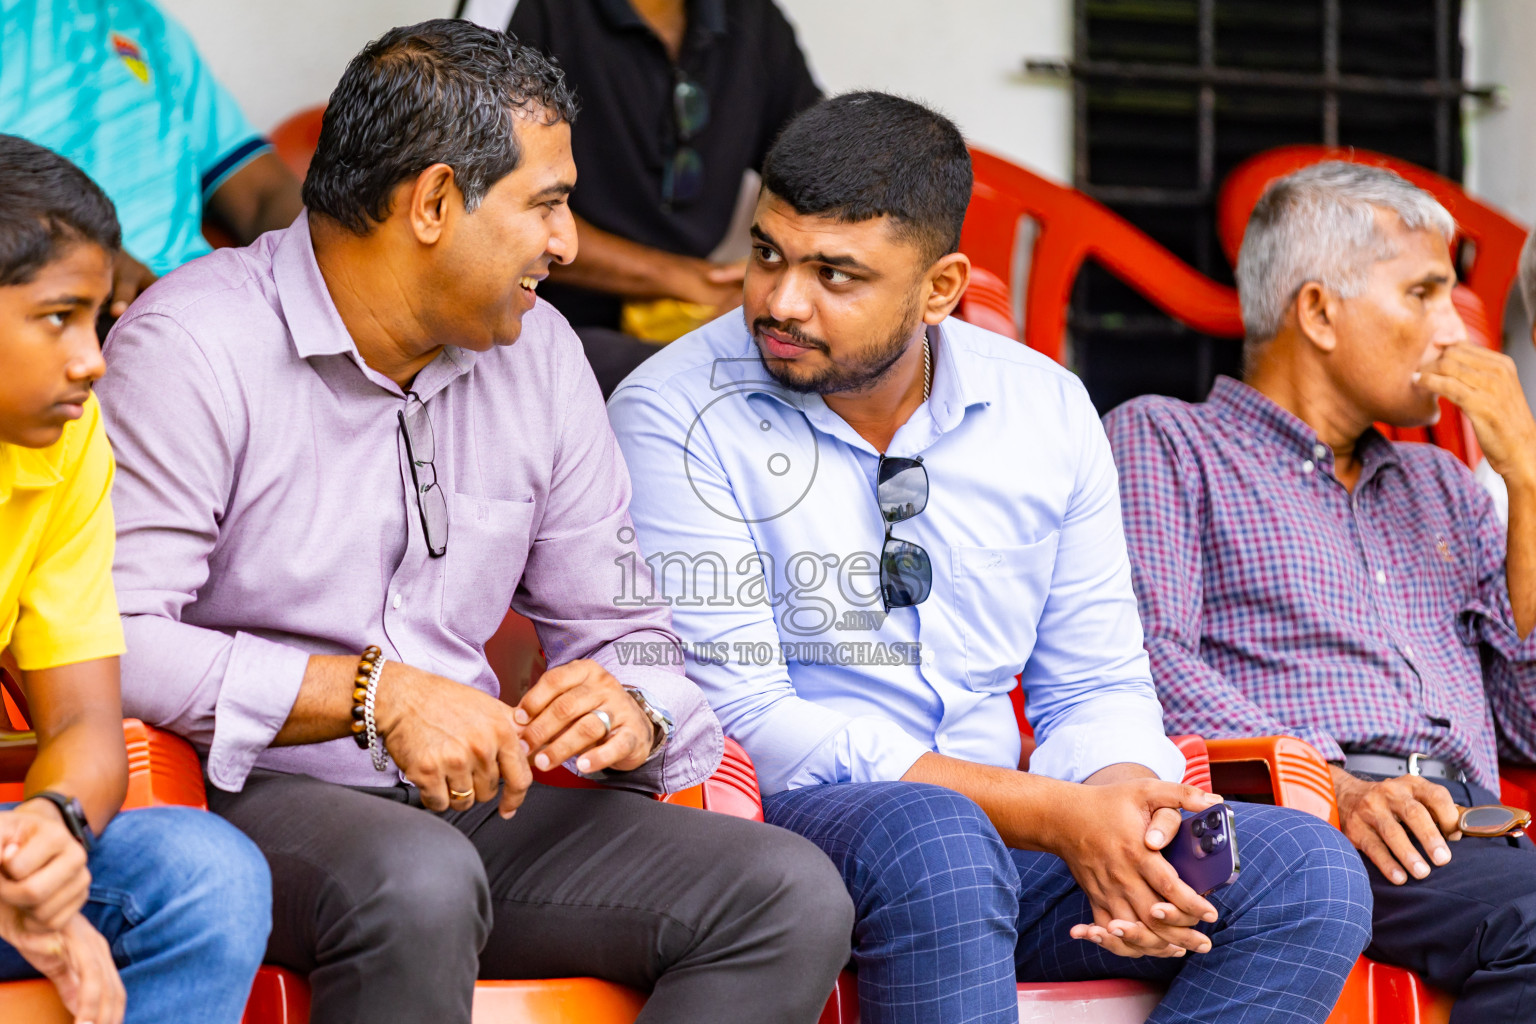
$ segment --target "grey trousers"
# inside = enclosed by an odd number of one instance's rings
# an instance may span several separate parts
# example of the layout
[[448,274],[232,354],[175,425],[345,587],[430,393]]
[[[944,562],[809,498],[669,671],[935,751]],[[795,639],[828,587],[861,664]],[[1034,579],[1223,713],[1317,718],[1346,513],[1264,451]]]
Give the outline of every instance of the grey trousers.
[[503,822],[492,803],[438,816],[408,802],[413,789],[356,790],[301,776],[257,770],[238,795],[209,789],[209,806],[247,834],[264,851],[273,874],[274,921],[266,960],[309,976],[315,1024],[470,1024],[474,980],[595,976],[650,992],[640,1022],[815,1022],[850,949],[854,912],[838,871],[817,847],[787,830],[656,801],[632,792],[533,786],[515,818]]

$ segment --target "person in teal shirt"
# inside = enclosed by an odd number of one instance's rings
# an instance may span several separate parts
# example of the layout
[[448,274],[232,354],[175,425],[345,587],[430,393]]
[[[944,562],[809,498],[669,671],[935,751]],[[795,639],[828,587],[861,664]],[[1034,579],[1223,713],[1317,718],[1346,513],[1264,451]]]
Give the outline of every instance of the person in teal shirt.
[[201,231],[205,214],[236,243],[247,244],[267,230],[288,225],[300,210],[299,183],[203,62],[187,32],[148,0],[0,0],[0,132],[22,136],[68,158],[93,178],[114,202],[123,230],[123,252],[116,263],[109,315],[114,318],[155,278],[211,250]]

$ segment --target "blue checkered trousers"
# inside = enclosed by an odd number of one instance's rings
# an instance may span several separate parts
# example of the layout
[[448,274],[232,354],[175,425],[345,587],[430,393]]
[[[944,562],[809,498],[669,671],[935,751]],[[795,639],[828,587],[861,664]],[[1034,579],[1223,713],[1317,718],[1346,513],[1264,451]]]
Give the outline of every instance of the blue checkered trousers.
[[1093,920],[1088,901],[1062,860],[1053,855],[1009,849],[975,802],[945,788],[905,782],[824,784],[775,794],[764,800],[767,821],[808,837],[828,854],[841,871],[858,910],[853,951],[863,1024],[1017,1024],[1016,983],[1129,978],[1168,983],[1168,991],[1148,1024],[1318,1024],[1327,1018],[1354,961],[1369,940],[1372,900],[1362,861],[1337,829],[1304,812],[1260,805],[1234,804],[1241,868],[1238,879],[1208,896],[1220,915],[1216,923],[1199,927],[1213,939],[1211,952],[1174,959],[1125,959],[1067,934],[1072,925]]

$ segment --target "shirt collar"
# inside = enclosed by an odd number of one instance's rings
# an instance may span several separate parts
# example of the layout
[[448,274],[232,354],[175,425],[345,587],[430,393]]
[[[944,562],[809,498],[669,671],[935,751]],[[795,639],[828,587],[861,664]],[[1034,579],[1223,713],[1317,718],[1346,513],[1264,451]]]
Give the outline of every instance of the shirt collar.
[[[305,211],[284,233],[272,256],[272,274],[294,349],[299,358],[347,355],[369,379],[391,391],[401,390],[393,382],[366,365],[337,310],[316,261]],[[473,367],[478,356],[476,351],[446,345],[436,358],[418,374],[411,388],[424,400]]]
[[[1217,377],[1207,401],[1222,418],[1237,428],[1233,436],[1271,446],[1332,469],[1332,450],[1321,443],[1316,431],[1305,422],[1247,384],[1223,375]],[[1372,426],[1356,441],[1356,452],[1363,466],[1362,482],[1383,467],[1400,464],[1400,457],[1395,445]]]
[[305,211],[285,232],[272,255],[272,273],[296,355],[303,359],[329,355],[357,354],[356,346],[334,304],[317,263]]

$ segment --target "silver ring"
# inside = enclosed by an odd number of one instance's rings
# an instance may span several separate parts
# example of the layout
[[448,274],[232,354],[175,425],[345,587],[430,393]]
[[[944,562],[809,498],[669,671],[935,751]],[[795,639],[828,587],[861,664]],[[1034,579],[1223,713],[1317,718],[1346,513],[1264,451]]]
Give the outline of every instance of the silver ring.
[[612,720],[609,713],[601,709],[596,709],[589,713],[599,718],[604,727],[604,734],[600,742],[606,741],[611,734],[613,726]]

